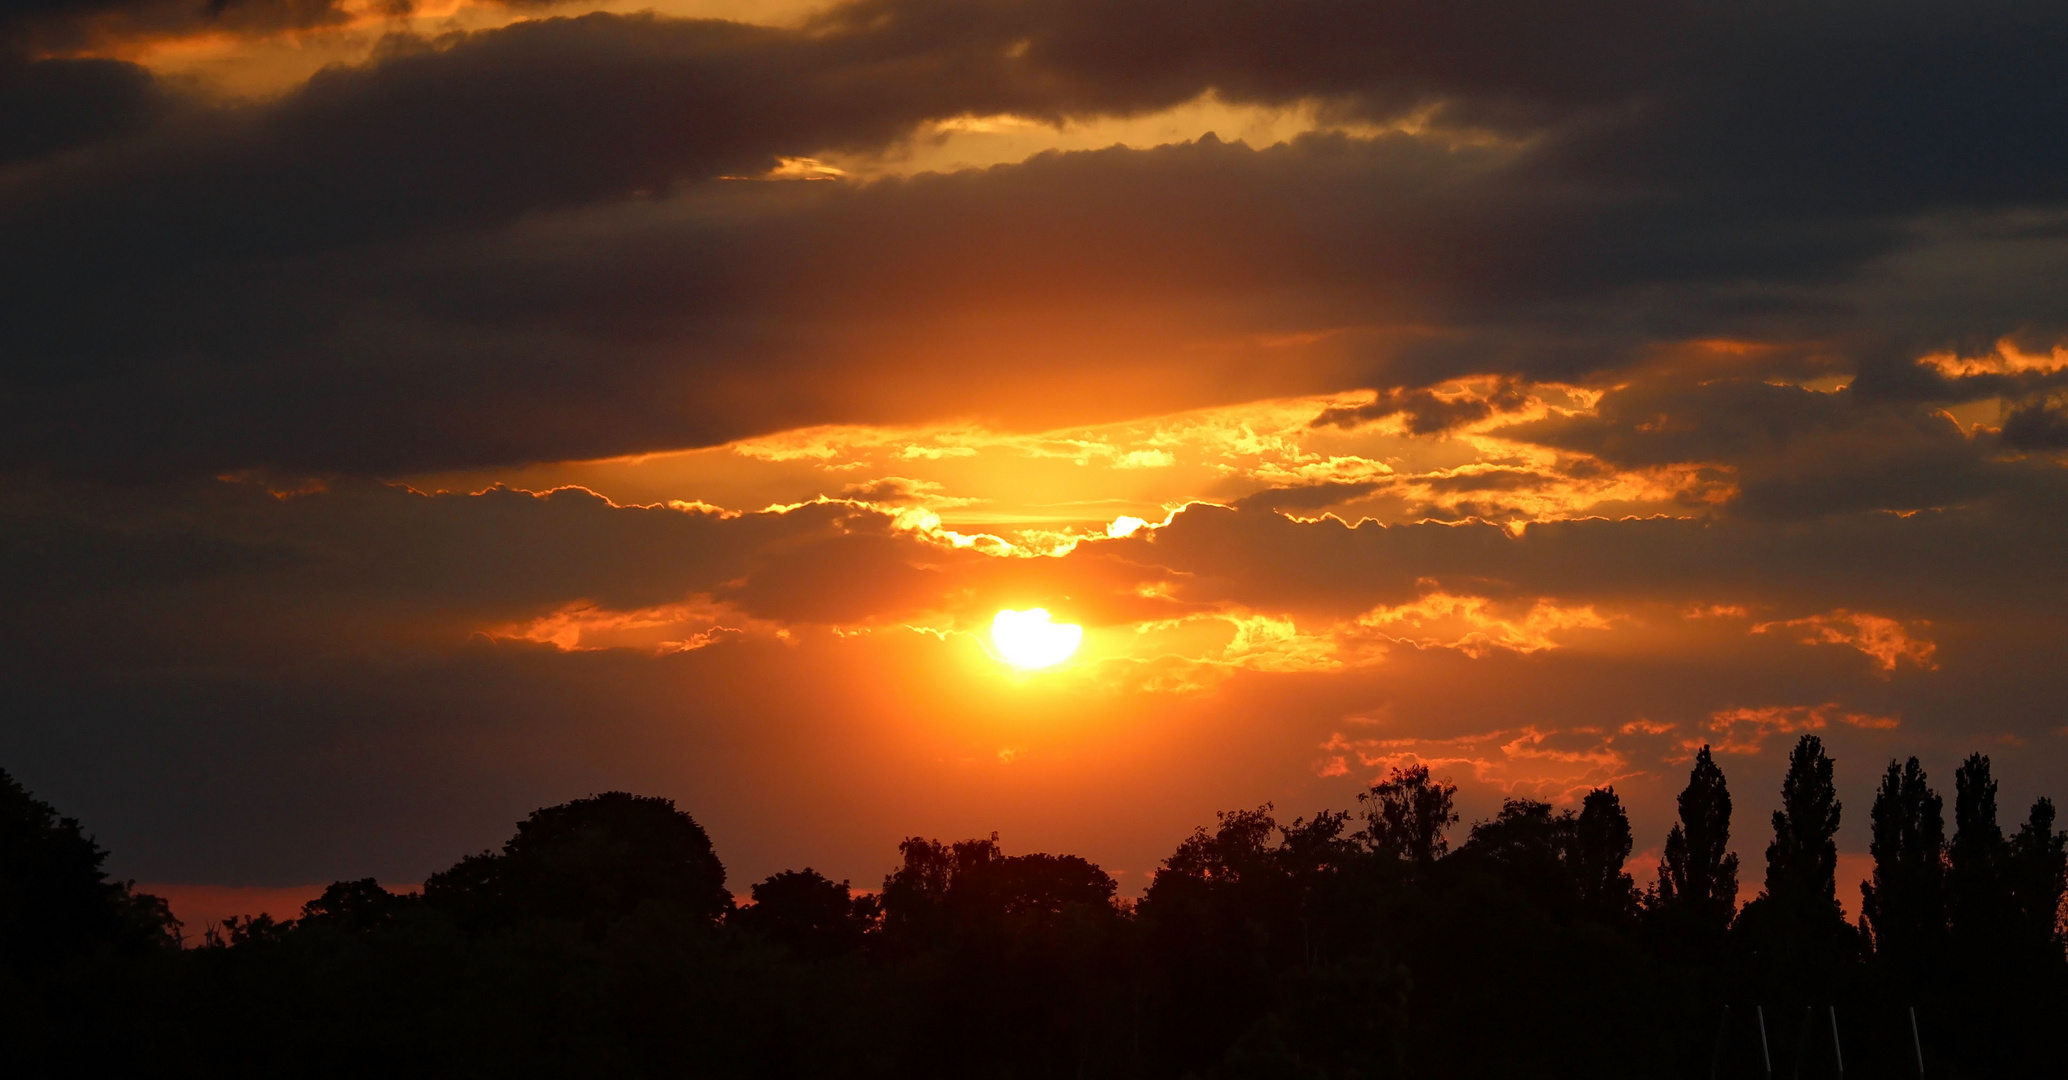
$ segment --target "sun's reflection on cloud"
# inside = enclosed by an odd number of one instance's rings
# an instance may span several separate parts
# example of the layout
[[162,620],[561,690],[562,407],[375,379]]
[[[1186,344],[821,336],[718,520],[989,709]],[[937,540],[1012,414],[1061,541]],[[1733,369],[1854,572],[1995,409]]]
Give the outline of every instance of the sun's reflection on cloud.
[[[1589,414],[1601,394],[1579,387],[1543,383],[1519,390],[1511,381],[1464,379],[1435,388],[1429,401],[1400,401],[1372,391],[1259,401],[1082,428],[1020,433],[971,423],[887,427],[833,426],[795,430],[707,449],[408,478],[421,490],[476,490],[495,482],[536,491],[574,483],[629,505],[692,499],[742,510],[834,499],[884,507],[913,528],[1000,555],[1058,555],[1089,539],[1129,537],[1187,505],[1259,499],[1288,516],[1385,522],[1478,519],[1512,524],[1593,516],[1687,516],[1730,496],[1727,474],[1700,462],[1613,468],[1590,456],[1546,448],[1516,434],[1517,424]],[[1451,419],[1431,430],[1430,407]]]

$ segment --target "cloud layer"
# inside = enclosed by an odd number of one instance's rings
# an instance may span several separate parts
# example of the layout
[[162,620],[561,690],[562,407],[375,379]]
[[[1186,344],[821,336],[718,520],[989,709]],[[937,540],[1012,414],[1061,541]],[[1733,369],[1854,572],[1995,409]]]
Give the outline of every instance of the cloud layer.
[[[708,444],[813,423],[907,421],[973,414],[1048,426],[1088,398],[1160,409],[1354,385],[1419,387],[1467,372],[1605,379],[1661,348],[1719,338],[1767,343],[1780,366],[1852,371],[1885,394],[1958,396],[1909,368],[1925,352],[2049,338],[2062,326],[2058,300],[2033,271],[2058,261],[2060,83],[2050,72],[2068,26],[2044,4],[1966,8],[1614,6],[1562,13],[1425,4],[1127,5],[887,3],[840,6],[796,28],[597,13],[389,44],[363,65],[328,69],[274,100],[233,105],[186,99],[133,66],[30,60],[13,83],[49,116],[26,122],[0,197],[0,234],[9,246],[6,459],[20,466],[381,471],[560,459]],[[1236,104],[1312,106],[1393,134],[1313,136],[1274,148],[1219,143],[1073,154],[967,174],[855,185],[751,183],[785,156],[895,149],[930,121],[967,115],[1097,118],[1170,108],[1209,92]],[[1998,248],[1958,280],[1917,280],[1976,247]],[[253,32],[329,11],[250,8]],[[2045,443],[2045,412],[2026,412],[2013,437]]]

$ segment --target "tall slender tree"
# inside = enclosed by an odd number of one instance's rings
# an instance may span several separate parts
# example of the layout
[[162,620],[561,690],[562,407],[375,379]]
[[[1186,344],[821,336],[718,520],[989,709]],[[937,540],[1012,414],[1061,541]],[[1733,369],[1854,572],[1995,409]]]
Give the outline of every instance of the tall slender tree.
[[1819,736],[1804,734],[1791,752],[1782,788],[1782,807],[1772,815],[1774,838],[1768,847],[1765,892],[1777,906],[1794,915],[1815,916],[1839,914],[1835,879],[1837,859],[1835,837],[1840,825],[1842,806],[1834,787],[1834,763],[1825,753]]
[[1917,757],[1901,763],[1891,760],[1871,809],[1873,874],[1871,882],[1863,884],[1863,916],[1872,931],[1877,957],[1913,978],[1922,977],[1941,954],[1947,926],[1947,905],[1945,892],[1943,800],[1931,787]]
[[1781,790],[1781,806],[1772,816],[1773,839],[1766,848],[1765,889],[1741,912],[1732,932],[1747,968],[1770,1000],[1805,1003],[1828,995],[1836,983],[1842,982],[1861,957],[1861,937],[1846,921],[1836,893],[1836,836],[1843,808],[1834,788],[1834,765],[1818,736],[1803,734],[1791,751]]
[[1730,924],[1736,912],[1738,857],[1727,850],[1732,806],[1724,775],[1714,762],[1710,747],[1705,744],[1697,754],[1688,784],[1678,799],[1679,821],[1668,834],[1655,888],[1649,899],[1650,908],[1668,921],[1698,934],[1721,934]]
[[1994,959],[2013,924],[2012,903],[2006,872],[2010,848],[1998,823],[1997,784],[1992,777],[1989,758],[1977,752],[1966,759],[1955,773],[1955,833],[1948,847],[1947,872],[1948,915],[1951,938],[1962,953]]
[[[1932,974],[1946,998],[1936,1007],[1944,1022],[1972,1032],[2040,1028],[2061,1015],[2068,984],[2062,981],[2062,950],[2056,933],[2029,926],[2021,911],[2020,892],[2040,893],[2034,900],[2058,908],[2059,885],[2047,888],[2049,875],[2039,866],[2031,887],[2021,887],[2019,845],[2006,839],[1998,819],[1998,788],[1986,755],[1971,754],[1955,772],[1954,830],[1946,858],[1947,952]],[[1967,1065],[1977,1075],[2041,1075],[2059,1071],[2057,1061],[2042,1062],[2018,1048],[2018,1043],[1991,1037],[1968,1048]],[[2051,803],[2034,810],[2045,821],[2029,826],[2020,838],[2042,856],[2051,833]]]
[[1633,838],[1628,816],[1612,787],[1592,789],[1585,798],[1575,823],[1571,862],[1581,902],[1598,913],[1624,917],[1634,909],[1636,893],[1631,877],[1625,870],[1626,861],[1633,848]]

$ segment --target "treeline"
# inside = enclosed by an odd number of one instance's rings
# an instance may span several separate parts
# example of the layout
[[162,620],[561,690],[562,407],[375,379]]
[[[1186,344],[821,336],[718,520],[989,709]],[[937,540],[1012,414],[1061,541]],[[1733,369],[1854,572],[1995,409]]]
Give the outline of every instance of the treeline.
[[1228,812],[1178,845],[1138,902],[1122,902],[1108,873],[1075,855],[1006,855],[994,837],[950,843],[912,837],[877,892],[861,892],[808,868],[769,876],[737,904],[706,832],[669,801],[614,792],[534,812],[500,851],[468,857],[407,895],[366,880],[335,883],[295,919],[236,918],[185,950],[166,905],[104,876],[104,854],[79,828],[0,773],[0,1009],[10,1075],[718,1077],[1224,1077],[1228,1078],[1838,1076],[1912,1076],[1957,1077],[2059,1076],[2068,997],[2061,908],[2068,843],[2043,797],[2013,830],[2000,825],[1988,758],[1973,755],[1955,771],[1953,828],[1917,759],[1890,763],[1868,816],[1874,867],[1858,925],[1843,917],[1835,868],[1842,809],[1821,742],[1806,735],[1791,753],[1757,895],[1742,907],[1729,790],[1707,747],[1697,755],[1655,878],[1641,890],[1628,870],[1632,830],[1614,789],[1591,791],[1575,810],[1515,799],[1452,845],[1455,788],[1418,767],[1394,771],[1353,809],[1280,820],[1270,807]]

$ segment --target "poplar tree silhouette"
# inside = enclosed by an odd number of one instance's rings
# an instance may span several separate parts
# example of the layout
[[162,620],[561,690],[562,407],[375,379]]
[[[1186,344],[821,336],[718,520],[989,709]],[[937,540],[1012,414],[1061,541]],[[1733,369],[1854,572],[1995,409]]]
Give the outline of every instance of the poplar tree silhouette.
[[1782,806],[1772,814],[1774,837],[1766,851],[1765,893],[1778,908],[1797,916],[1842,916],[1836,893],[1836,834],[1840,826],[1842,806],[1833,781],[1834,763],[1825,753],[1819,736],[1804,734],[1791,752],[1782,788]]
[[1989,758],[1979,753],[1971,754],[1955,772],[1955,833],[1947,851],[1947,890],[1950,937],[1958,952],[1977,959],[1995,960],[2002,951],[2015,920],[2006,872],[2010,849],[1998,823],[1997,784],[1992,778]]
[[1904,763],[1890,762],[1871,810],[1872,832],[1870,851],[1875,862],[1871,881],[1863,884],[1863,915],[1872,933],[1877,956],[1900,981],[1918,982],[1935,966],[1942,953],[1947,927],[1944,851],[1943,799],[1930,788],[1927,776],[1916,757]]
[[1704,937],[1718,936],[1728,928],[1736,912],[1738,856],[1727,851],[1732,806],[1724,775],[1714,762],[1710,746],[1704,745],[1697,754],[1688,785],[1678,798],[1679,821],[1669,833],[1658,872],[1658,880],[1647,902],[1653,913],[1681,931]]
[[1432,781],[1426,765],[1417,764],[1404,770],[1394,766],[1388,778],[1357,797],[1366,806],[1367,830],[1361,835],[1373,850],[1426,867],[1448,851],[1447,829],[1459,820],[1454,808],[1456,786],[1446,781]]
[[[2054,925],[2032,926],[2026,918],[2021,893],[2028,893],[2050,913],[2059,909],[2059,873],[2048,874],[2044,856],[2051,838],[2051,803],[2033,807],[2041,822],[2028,822],[2019,843],[2006,839],[1998,822],[1997,787],[1986,755],[1971,754],[1955,772],[1955,833],[1947,849],[1946,887],[1949,948],[1941,975],[1948,993],[1941,1010],[1959,1030],[1979,1032],[2006,1025],[2035,1029],[2060,1016],[2068,986],[2062,983],[2062,948]],[[1978,1075],[2041,1075],[2056,1068],[2013,1040],[1983,1037],[1967,1048],[1967,1060]],[[2036,850],[2035,873],[2030,887],[2020,881],[2022,845]]]
[[1732,930],[1739,951],[1771,1000],[1804,1002],[1828,994],[1857,963],[1861,953],[1860,937],[1846,921],[1836,893],[1836,835],[1843,811],[1833,783],[1834,766],[1817,735],[1803,735],[1790,753],[1781,789],[1781,806],[1772,816],[1773,838],[1766,849],[1765,885],[1761,895],[1745,907]]

